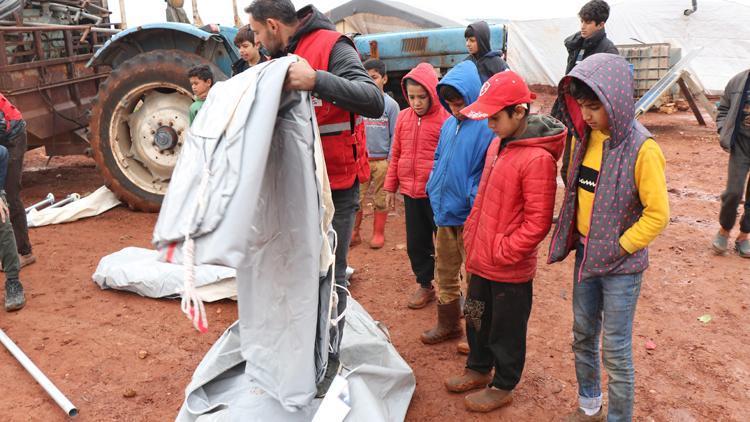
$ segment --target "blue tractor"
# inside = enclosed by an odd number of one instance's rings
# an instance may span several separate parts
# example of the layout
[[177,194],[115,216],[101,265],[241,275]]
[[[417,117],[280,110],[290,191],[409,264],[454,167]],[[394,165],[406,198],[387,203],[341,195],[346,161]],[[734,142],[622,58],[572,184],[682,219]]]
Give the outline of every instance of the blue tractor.
[[94,54],[89,63],[90,67],[111,66],[111,73],[100,86],[90,116],[88,138],[94,158],[107,184],[114,193],[132,208],[145,211],[158,211],[166,191],[189,126],[188,111],[193,96],[187,75],[188,70],[195,65],[205,64],[212,68],[216,82],[231,77],[231,64],[240,57],[233,43],[237,28],[211,25],[200,28],[185,23],[157,23],[131,28],[116,34]]

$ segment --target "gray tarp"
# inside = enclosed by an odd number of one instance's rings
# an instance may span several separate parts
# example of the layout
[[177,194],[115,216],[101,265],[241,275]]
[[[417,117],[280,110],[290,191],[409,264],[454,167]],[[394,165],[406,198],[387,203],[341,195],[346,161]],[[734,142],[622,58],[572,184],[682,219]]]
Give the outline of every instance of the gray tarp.
[[[333,294],[331,271],[333,260],[328,236],[333,210],[320,140],[309,93],[281,91],[287,70],[297,57],[286,57],[259,65],[229,80],[215,84],[194,122],[180,155],[154,231],[154,244],[165,252],[171,243],[180,243],[186,232],[195,240],[195,263],[223,265],[237,269],[239,320],[242,356],[248,363],[244,371],[265,391],[289,411],[306,407],[314,397],[317,383],[325,373],[329,343],[330,313]],[[183,262],[182,251],[178,246],[173,252],[175,262]]]
[[[380,327],[355,300],[350,298],[341,350],[341,361],[345,368],[343,375],[348,379],[352,409],[345,421],[362,422],[402,421],[405,416],[416,385],[412,370],[400,356]],[[239,327],[234,323],[214,345],[197,368],[186,391],[186,399],[177,418],[177,422],[276,421],[293,422],[311,421],[321,401],[316,399],[295,413],[288,412],[256,383],[244,375],[245,362],[240,353]]]

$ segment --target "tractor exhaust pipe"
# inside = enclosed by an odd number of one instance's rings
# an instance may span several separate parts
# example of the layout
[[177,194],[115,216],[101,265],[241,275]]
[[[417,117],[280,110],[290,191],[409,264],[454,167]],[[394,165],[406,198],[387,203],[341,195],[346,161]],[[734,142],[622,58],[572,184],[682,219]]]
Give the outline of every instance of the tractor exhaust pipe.
[[5,333],[1,328],[0,331],[0,341],[6,348],[27,371],[42,387],[50,396],[63,410],[69,417],[74,417],[78,415],[78,410],[66,397],[23,352]]

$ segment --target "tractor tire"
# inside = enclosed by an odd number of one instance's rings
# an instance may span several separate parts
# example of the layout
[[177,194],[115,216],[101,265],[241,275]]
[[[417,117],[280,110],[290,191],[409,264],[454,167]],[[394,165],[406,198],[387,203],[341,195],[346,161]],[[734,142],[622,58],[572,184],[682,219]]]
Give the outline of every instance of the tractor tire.
[[159,212],[172,172],[189,127],[189,107],[193,100],[187,72],[194,65],[210,65],[215,78],[213,82],[226,79],[226,75],[217,67],[201,56],[177,50],[156,50],[140,54],[124,62],[112,71],[108,78],[101,84],[91,112],[90,129],[90,142],[94,159],[106,184],[120,200],[128,204],[131,209],[149,212]]

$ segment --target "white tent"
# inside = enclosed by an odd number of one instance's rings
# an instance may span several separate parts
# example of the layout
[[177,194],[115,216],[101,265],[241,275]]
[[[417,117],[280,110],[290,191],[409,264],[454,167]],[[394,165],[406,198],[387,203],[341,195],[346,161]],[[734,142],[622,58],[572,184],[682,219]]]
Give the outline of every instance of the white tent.
[[[704,48],[689,66],[709,93],[721,93],[730,78],[750,66],[750,5],[728,0],[698,0],[698,11],[687,17],[683,12],[691,3],[683,0],[634,0],[613,4],[606,28],[608,36],[615,44],[652,43],[667,42],[682,49],[683,57],[695,49]],[[567,52],[563,45],[564,39],[579,29],[578,17],[574,17],[547,20],[515,21],[509,25],[508,56],[510,66],[524,76],[529,84],[556,85],[564,74],[567,56]]]

